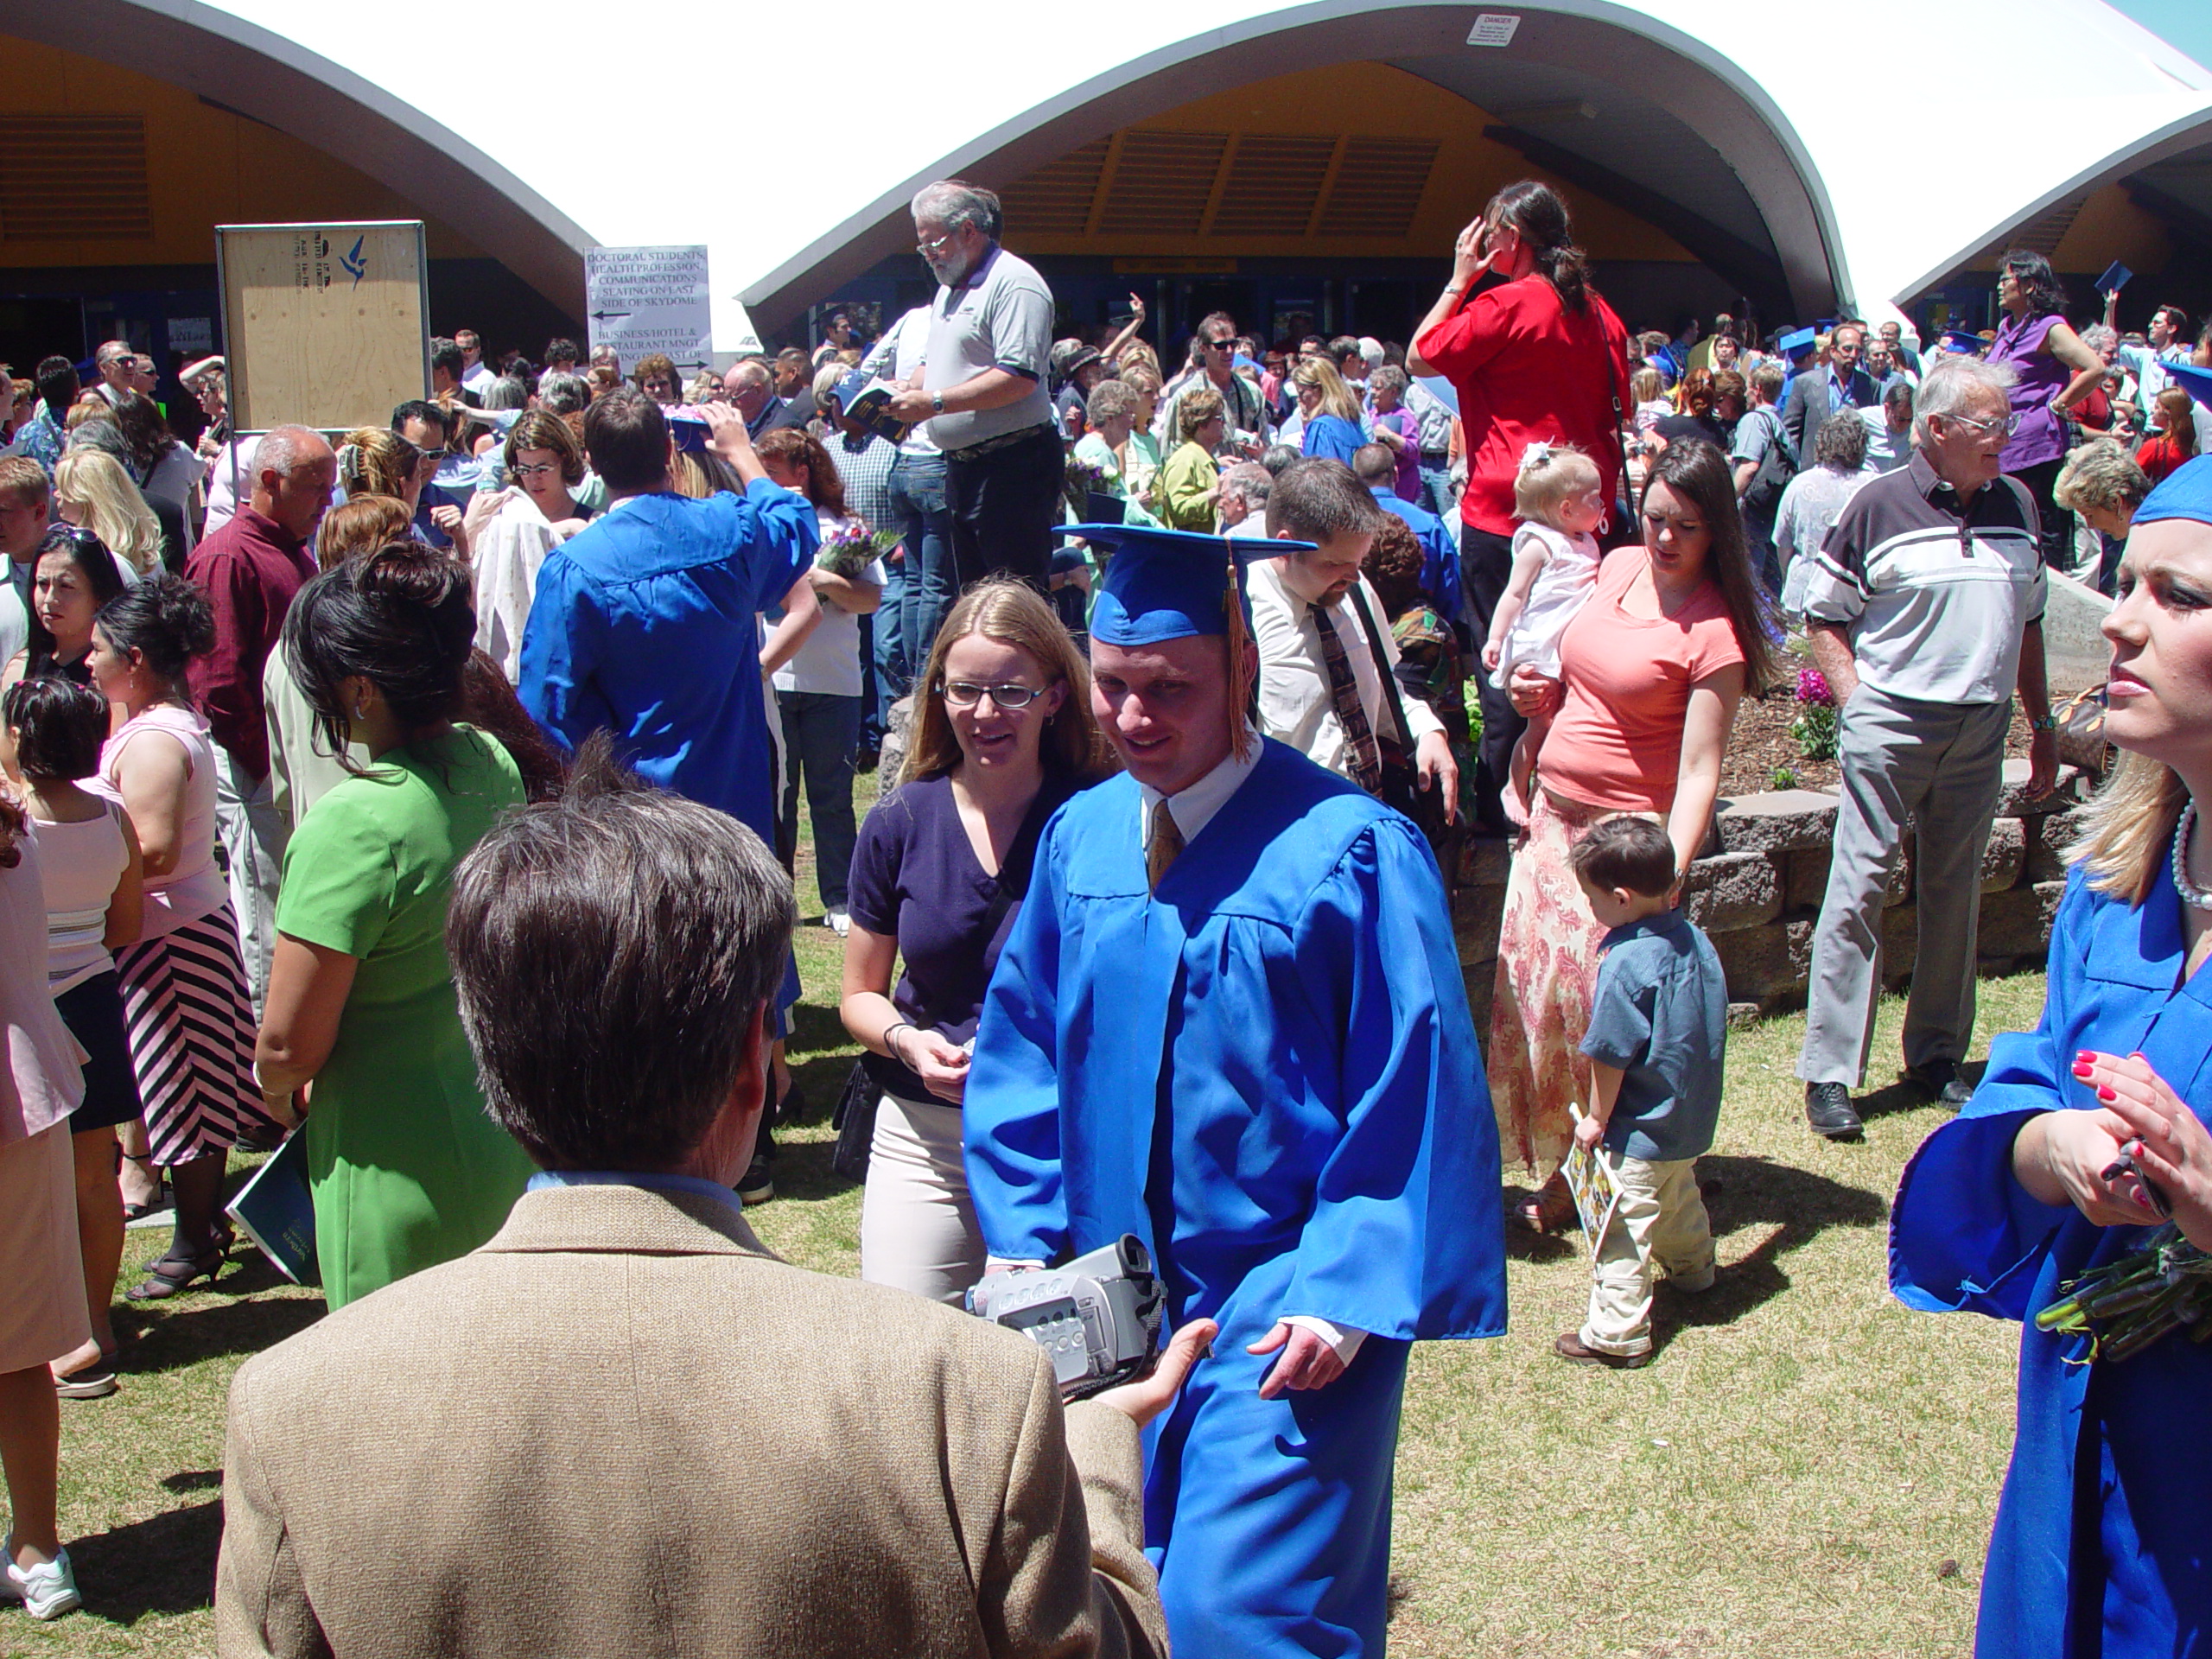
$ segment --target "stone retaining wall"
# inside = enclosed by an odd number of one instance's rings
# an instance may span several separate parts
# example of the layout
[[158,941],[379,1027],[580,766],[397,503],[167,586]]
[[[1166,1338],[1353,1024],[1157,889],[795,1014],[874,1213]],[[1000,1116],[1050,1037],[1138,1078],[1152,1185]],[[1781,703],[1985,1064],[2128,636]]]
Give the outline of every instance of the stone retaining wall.
[[[1732,1016],[1803,1005],[1808,981],[1812,935],[1826,886],[1836,810],[1835,797],[1826,791],[1796,790],[1723,800],[1706,854],[1693,865],[1686,889],[1688,914],[1711,936],[1728,977]],[[1980,906],[1978,949],[1981,972],[2000,974],[2041,968],[2064,881],[2063,850],[2080,832],[2086,781],[2069,768],[2052,795],[2037,803],[2025,799],[2026,761],[2005,761],[2003,790],[1976,893],[1936,894],[1916,890],[1910,832],[1887,896],[1884,924],[1884,977],[1891,990],[1910,982],[1916,947],[1916,908],[1920,904],[1974,902]],[[1471,842],[1463,861],[1454,930],[1478,1030],[1486,1033],[1508,866],[1508,842]]]

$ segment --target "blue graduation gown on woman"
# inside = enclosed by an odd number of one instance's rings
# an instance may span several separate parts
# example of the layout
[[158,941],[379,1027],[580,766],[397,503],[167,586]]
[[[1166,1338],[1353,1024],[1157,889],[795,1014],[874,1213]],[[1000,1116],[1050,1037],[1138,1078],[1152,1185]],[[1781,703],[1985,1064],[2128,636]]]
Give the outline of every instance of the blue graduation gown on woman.
[[[1033,880],[988,994],[963,1106],[969,1181],[988,1246],[999,1257],[1054,1260],[1135,1232],[1160,1263],[1173,1325],[1208,1316],[1222,1325],[1212,1351],[1147,1437],[1147,1529],[1177,1651],[1201,1656],[1380,1654],[1383,1648],[1393,1456],[1409,1342],[1496,1335],[1505,1326],[1498,1147],[1440,880],[1431,853],[1408,822],[1286,747],[1268,741],[1251,774],[1147,892],[1137,784],[1123,775],[1074,798],[1044,831]],[[1262,1402],[1255,1391],[1274,1359],[1243,1352],[1284,1314],[1309,1314],[1370,1333],[1344,1376],[1325,1388]]]
[[[1985,1659],[2044,1659],[2049,1656],[2145,1659],[2205,1652],[2212,1605],[2212,1350],[2176,1334],[2123,1361],[2082,1365],[2082,1341],[2039,1332],[2026,1323],[2020,1351],[2015,1448],[1997,1514],[1983,1583],[1975,1652]],[[2035,1032],[1995,1039],[1986,1077],[1960,1118],[1932,1135],[1906,1168],[1893,1213],[1891,1271],[1894,1294],[1916,1309],[1965,1309],[2021,1321],[2060,1299],[2059,1285],[2141,1244],[2150,1229],[2094,1226],[2073,1209],[2036,1203],[2012,1176],[2012,1145],[2022,1124],[2037,1111],[2094,1109],[2094,1093],[2070,1072],[2077,1050],[2141,1054],[2201,1117],[2212,1100],[2212,976],[2202,971],[2177,987],[2184,957],[2178,896],[2164,879],[2140,907],[2090,889],[2076,870],[2058,912],[2050,951],[2046,1007]]]

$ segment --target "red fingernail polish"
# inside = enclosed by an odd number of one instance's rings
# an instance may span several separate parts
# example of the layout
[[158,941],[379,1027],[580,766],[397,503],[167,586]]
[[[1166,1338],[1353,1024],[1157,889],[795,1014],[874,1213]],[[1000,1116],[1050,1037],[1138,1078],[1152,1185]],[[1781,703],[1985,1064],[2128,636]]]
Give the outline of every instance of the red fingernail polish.
[[2115,1102],[2117,1098],[2116,1092],[2107,1085],[2100,1085],[2096,1091],[2098,1097],[2102,1101],[2107,1103]]
[[2093,1062],[2095,1057],[2093,1051],[2077,1051],[2075,1058],[2077,1063]]
[[2073,1073],[2076,1077],[2085,1078],[2094,1075],[2094,1065],[2078,1060],[2072,1068]]

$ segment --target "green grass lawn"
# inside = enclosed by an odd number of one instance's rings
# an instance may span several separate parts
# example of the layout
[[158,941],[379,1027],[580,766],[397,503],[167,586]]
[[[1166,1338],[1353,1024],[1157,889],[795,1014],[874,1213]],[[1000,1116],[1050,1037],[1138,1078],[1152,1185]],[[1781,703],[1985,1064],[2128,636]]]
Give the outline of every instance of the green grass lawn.
[[[1579,1323],[1588,1280],[1579,1243],[1511,1235],[1511,1334],[1496,1342],[1419,1345],[1413,1358],[1398,1463],[1392,1642],[1397,1653],[1424,1656],[1668,1656],[1673,1658],[1952,1655],[1967,1651],[1988,1528],[2010,1441],[2016,1330],[1977,1319],[1909,1315],[1884,1289],[1886,1206],[1905,1159],[1944,1116],[1902,1087],[1873,1094],[1863,1144],[1832,1147],[1805,1130],[1794,1070],[1802,1015],[1770,1020],[1732,1036],[1720,1143],[1701,1166],[1720,1249],[1720,1282],[1702,1299],[1661,1297],[1658,1358],[1641,1372],[1585,1371],[1554,1358],[1553,1337]],[[194,1656],[213,1652],[208,1598],[219,1532],[224,1390],[239,1362],[318,1317],[320,1297],[288,1286],[257,1257],[237,1261],[216,1287],[118,1317],[137,1335],[117,1396],[63,1405],[63,1522],[87,1611],[48,1626],[0,1609],[0,1654]],[[783,1136],[775,1201],[750,1212],[764,1240],[799,1266],[845,1275],[857,1271],[859,1192],[830,1173],[827,1114],[855,1055],[835,1014],[840,950],[801,864],[799,959],[805,988],[791,1049],[814,1121]],[[1983,1033],[2031,1026],[2044,995],[2039,976],[1984,983]],[[132,1233],[125,1283],[164,1247],[165,1234]],[[1899,1007],[1882,1007],[1877,1082],[1897,1052]]]

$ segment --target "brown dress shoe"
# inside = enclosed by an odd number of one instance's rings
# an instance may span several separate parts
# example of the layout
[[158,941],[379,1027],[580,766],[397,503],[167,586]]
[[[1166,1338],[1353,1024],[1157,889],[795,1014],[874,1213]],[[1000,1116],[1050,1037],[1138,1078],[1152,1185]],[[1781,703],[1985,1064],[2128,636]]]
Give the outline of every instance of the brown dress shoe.
[[1568,1332],[1557,1338],[1554,1345],[1554,1352],[1561,1358],[1578,1364],[1599,1365],[1616,1370],[1640,1369],[1649,1363],[1652,1355],[1649,1350],[1638,1354],[1624,1356],[1601,1351],[1589,1347],[1581,1339],[1578,1332]]

